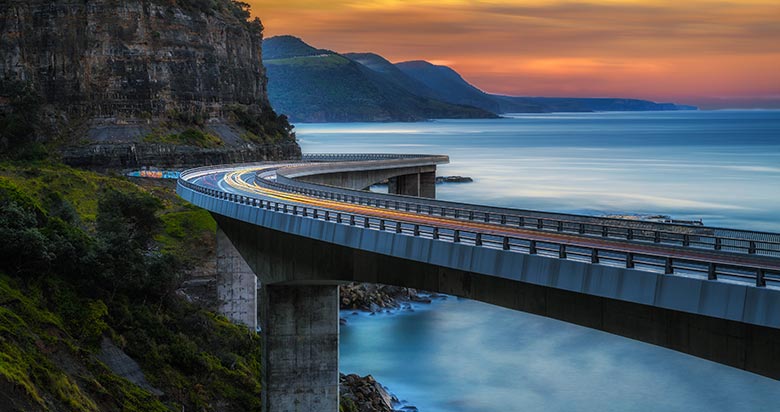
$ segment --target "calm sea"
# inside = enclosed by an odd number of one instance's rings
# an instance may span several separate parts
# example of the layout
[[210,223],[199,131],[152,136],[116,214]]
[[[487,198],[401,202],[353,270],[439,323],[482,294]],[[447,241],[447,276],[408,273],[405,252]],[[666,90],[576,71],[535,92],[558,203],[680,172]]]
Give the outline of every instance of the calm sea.
[[[683,219],[703,219],[705,224],[780,232],[780,111],[717,111],[713,112],[681,112],[519,115],[497,120],[444,120],[421,123],[303,124],[296,126],[304,152],[379,152],[448,154],[452,164],[440,167],[439,174],[471,176],[475,183],[438,185],[437,198],[540,210],[594,214],[664,214]],[[341,370],[348,373],[372,374],[402,399],[419,408],[421,412],[608,411],[777,411],[780,404],[780,383],[675,352],[549,319],[451,297],[414,311],[374,316],[343,314],[349,321],[341,330]]]

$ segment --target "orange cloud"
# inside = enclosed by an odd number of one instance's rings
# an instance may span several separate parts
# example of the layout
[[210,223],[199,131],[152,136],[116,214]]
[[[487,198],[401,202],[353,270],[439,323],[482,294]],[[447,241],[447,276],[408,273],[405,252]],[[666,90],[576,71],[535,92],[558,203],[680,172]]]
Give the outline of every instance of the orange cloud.
[[454,0],[335,0],[327,2],[308,0],[273,1],[251,0],[254,14],[263,19],[267,35],[294,34],[317,47],[341,51],[374,51],[393,61],[423,59],[450,65],[483,90],[500,93],[530,95],[625,96],[696,103],[730,96],[764,101],[780,95],[780,0],[583,0],[492,0],[476,1]]

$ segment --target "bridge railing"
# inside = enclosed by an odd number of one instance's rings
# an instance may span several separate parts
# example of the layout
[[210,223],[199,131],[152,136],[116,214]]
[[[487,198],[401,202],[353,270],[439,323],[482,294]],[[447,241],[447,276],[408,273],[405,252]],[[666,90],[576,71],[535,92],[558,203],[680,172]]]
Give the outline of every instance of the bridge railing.
[[264,184],[289,192],[325,199],[381,208],[413,212],[443,217],[501,225],[517,228],[551,231],[578,235],[635,241],[719,251],[756,255],[780,257],[780,235],[773,233],[706,227],[696,227],[645,222],[622,219],[592,218],[577,215],[555,214],[561,217],[542,217],[537,213],[518,210],[485,207],[437,200],[428,200],[414,197],[366,192],[302,182],[279,174],[276,181],[257,179]]
[[780,280],[780,266],[761,262],[740,264],[723,263],[712,259],[681,258],[640,253],[622,247],[595,247],[567,241],[553,242],[515,236],[497,235],[489,231],[463,230],[453,226],[420,224],[353,213],[339,212],[324,208],[306,206],[230,193],[198,185],[180,177],[178,184],[185,188],[214,198],[268,211],[352,226],[358,226],[366,229],[451,242],[477,247],[483,247],[528,254],[662,273],[670,275],[703,276],[711,280],[723,279],[749,281],[759,287],[765,287],[769,281],[776,285]]
[[[370,193],[328,186],[326,191],[320,190],[321,186],[287,178],[280,174],[277,181],[287,183],[287,191],[302,193],[301,188],[313,189],[312,196],[327,198],[325,193],[336,192],[357,196],[358,204],[370,205],[375,199],[374,207],[384,207],[389,204],[395,205],[398,199],[403,199],[404,210],[417,209],[417,205],[422,205],[421,211],[441,216],[467,220],[478,220],[487,223],[589,236],[639,241],[728,252],[780,257],[780,234],[765,232],[712,227],[699,227],[622,219],[500,208],[376,193]],[[298,167],[311,162],[345,162],[433,158],[438,156],[426,154],[308,154],[303,156]],[[207,170],[214,167],[208,166],[203,168],[193,169],[187,172]],[[262,166],[273,162],[260,162],[251,165]],[[247,167],[247,163],[235,166]]]
[[345,153],[317,153],[313,154],[304,154],[301,160],[305,162],[325,162],[356,161],[390,160],[403,159],[409,159],[431,157],[436,155],[422,154],[401,154],[379,153],[365,154],[357,153],[353,154]]
[[409,155],[395,156],[387,154],[371,154],[369,155],[306,155],[300,164],[288,165],[282,168],[287,177],[298,177],[356,171],[408,168],[413,167],[427,167],[450,162],[448,156],[436,155]]

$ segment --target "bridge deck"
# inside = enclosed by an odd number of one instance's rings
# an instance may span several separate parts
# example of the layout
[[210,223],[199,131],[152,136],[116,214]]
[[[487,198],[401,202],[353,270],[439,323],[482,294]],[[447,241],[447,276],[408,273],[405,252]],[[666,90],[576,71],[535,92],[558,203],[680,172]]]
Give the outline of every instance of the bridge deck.
[[[464,244],[555,257],[664,273],[706,277],[711,280],[748,280],[760,287],[780,282],[780,243],[778,234],[718,228],[689,226],[491,207],[351,190],[297,181],[289,177],[368,167],[394,167],[411,164],[442,163],[442,157],[377,155],[316,155],[300,163],[275,163],[244,166],[237,170],[230,168],[215,168],[197,169],[183,174],[180,184],[232,201],[253,202],[259,207],[347,224],[360,225],[367,229],[382,230]],[[323,160],[338,160],[334,163],[320,164]]]
[[780,352],[780,261],[777,234],[714,228],[704,228],[509,209],[365,192],[303,182],[294,178],[318,173],[388,167],[407,171],[410,165],[440,164],[442,158],[380,156],[358,156],[354,163],[349,156],[309,158],[301,162],[274,162],[193,169],[182,174],[176,191],[187,200],[211,211],[242,257],[265,285],[329,285],[349,281],[377,282],[443,292],[535,313],[649,342],[776,378],[780,376],[780,358],[766,354]]

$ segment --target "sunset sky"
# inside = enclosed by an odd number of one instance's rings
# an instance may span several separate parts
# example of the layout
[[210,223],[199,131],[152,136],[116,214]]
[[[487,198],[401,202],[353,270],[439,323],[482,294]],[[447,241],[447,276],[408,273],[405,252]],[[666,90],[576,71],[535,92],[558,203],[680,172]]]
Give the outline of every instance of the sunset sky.
[[515,95],[631,97],[700,105],[706,108],[733,107],[780,107],[780,0],[563,0],[430,1],[426,0],[289,0],[283,1],[249,0],[255,15],[262,19],[267,37],[283,34],[296,35],[315,47],[344,52],[374,51],[394,62],[420,59],[451,66],[477,87],[489,92]]

